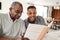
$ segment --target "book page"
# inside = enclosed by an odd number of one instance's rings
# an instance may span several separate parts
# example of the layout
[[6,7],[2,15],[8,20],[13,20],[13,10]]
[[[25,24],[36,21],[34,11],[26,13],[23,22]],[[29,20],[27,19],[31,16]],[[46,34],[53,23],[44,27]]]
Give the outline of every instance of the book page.
[[48,27],[44,25],[33,24],[29,24],[28,28],[27,29],[26,33],[24,37],[29,38],[31,40],[37,40],[41,32],[44,27]]
[[[39,40],[37,39],[41,36],[42,39],[45,35],[44,33],[47,33],[49,29],[52,25],[53,21],[48,25],[48,26],[35,24],[29,24],[28,28],[27,29],[24,37],[29,38],[31,40]],[[39,34],[43,33],[42,34],[42,35]]]

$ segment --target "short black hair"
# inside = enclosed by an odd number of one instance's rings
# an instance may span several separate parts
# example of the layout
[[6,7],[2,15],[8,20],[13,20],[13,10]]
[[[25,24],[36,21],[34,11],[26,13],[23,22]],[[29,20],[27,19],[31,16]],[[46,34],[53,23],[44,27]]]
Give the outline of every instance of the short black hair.
[[31,8],[35,8],[36,10],[36,7],[34,6],[29,6],[27,9],[27,10]]

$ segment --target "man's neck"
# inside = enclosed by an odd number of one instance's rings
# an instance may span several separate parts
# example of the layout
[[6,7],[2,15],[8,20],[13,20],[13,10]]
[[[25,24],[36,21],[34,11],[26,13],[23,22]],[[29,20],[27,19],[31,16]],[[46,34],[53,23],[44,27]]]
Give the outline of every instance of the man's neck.
[[14,19],[9,13],[11,20],[12,18],[13,22],[17,19]]

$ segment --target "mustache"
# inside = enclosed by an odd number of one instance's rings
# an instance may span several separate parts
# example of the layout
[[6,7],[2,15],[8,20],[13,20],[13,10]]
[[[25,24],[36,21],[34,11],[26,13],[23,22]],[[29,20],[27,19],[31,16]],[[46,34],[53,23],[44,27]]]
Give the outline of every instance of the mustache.
[[32,16],[29,18],[34,17],[35,18],[37,16]]

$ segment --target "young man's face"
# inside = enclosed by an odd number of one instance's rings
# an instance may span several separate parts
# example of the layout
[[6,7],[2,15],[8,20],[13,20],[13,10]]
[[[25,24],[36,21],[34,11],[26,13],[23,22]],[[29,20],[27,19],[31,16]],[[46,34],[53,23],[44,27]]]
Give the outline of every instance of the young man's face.
[[32,8],[28,9],[28,10],[27,14],[30,22],[31,22],[35,21],[36,17],[36,9],[35,8]]
[[20,17],[22,13],[23,8],[18,4],[16,4],[13,9],[12,7],[10,10],[10,15],[13,19],[17,19],[20,18]]

